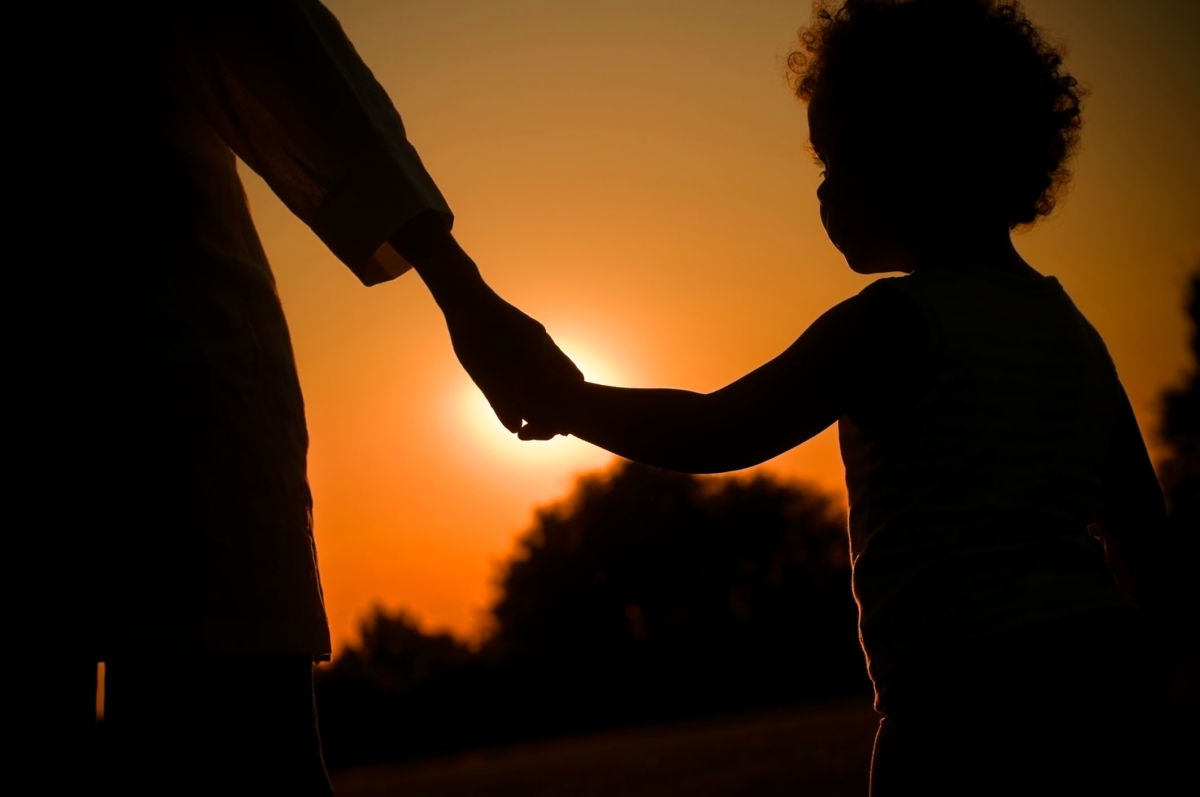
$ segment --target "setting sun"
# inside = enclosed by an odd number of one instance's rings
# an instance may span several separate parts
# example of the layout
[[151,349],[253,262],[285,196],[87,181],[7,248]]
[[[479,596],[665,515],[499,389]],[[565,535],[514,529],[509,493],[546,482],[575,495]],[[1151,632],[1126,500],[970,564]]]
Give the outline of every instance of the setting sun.
[[[547,441],[532,441],[515,444],[515,437],[500,424],[483,395],[470,382],[454,387],[454,400],[447,402],[443,421],[452,434],[462,437],[462,444],[473,448],[480,459],[493,467],[503,467],[503,463],[517,463],[559,472],[564,470],[581,472],[602,466],[612,459],[610,454],[573,438],[559,436]],[[611,367],[611,360],[596,355],[595,351],[569,337],[558,335],[555,340],[569,355],[588,380],[608,384],[627,384],[619,368]]]

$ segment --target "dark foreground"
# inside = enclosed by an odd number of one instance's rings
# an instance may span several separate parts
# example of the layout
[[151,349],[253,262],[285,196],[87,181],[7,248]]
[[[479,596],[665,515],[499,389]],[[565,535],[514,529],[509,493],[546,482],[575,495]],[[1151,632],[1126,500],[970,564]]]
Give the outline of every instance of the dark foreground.
[[876,717],[866,699],[685,723],[613,731],[387,766],[359,767],[334,774],[337,797],[457,797],[461,795],[484,795],[534,797],[546,795],[645,797],[668,795],[715,797],[726,795],[805,795],[813,797],[865,797]]

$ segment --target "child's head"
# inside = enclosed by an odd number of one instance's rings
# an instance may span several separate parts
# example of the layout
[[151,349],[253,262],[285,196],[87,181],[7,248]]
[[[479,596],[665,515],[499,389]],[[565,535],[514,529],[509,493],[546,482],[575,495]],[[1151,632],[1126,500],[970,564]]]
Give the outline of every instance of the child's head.
[[927,249],[976,235],[997,235],[1049,213],[1068,177],[1066,163],[1078,140],[1080,93],[1075,80],[1060,69],[1061,58],[1025,17],[1018,3],[1004,0],[847,0],[837,5],[817,0],[813,24],[800,32],[802,47],[788,59],[798,96],[809,103],[811,143],[827,172],[819,192],[825,229],[856,271],[894,270],[897,252]]

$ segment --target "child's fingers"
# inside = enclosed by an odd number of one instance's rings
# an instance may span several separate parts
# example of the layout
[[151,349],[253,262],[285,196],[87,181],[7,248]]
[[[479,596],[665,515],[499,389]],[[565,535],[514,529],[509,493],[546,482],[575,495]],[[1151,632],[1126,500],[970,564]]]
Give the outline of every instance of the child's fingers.
[[548,440],[560,433],[547,424],[540,424],[536,422],[532,422],[524,424],[517,432],[518,438],[522,440]]

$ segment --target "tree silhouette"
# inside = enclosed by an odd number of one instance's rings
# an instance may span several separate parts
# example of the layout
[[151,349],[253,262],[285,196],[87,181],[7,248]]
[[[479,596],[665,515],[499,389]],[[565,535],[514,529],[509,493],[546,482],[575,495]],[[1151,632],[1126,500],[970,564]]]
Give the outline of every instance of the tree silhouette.
[[582,478],[566,500],[539,511],[502,573],[491,636],[479,652],[446,635],[424,633],[408,615],[376,609],[362,624],[361,639],[318,673],[317,692],[327,762],[331,768],[616,724],[680,717],[869,689],[857,639],[843,516],[829,498],[811,489],[770,478],[698,477],[627,464]]
[[[1166,497],[1172,534],[1171,555],[1179,567],[1179,578],[1184,579],[1193,574],[1200,551],[1200,414],[1200,267],[1192,274],[1186,309],[1192,323],[1190,346],[1192,357],[1191,369],[1180,386],[1166,390],[1162,393],[1163,411],[1160,435],[1172,453],[1158,466]],[[1177,708],[1182,708],[1180,731],[1194,726],[1200,698],[1196,691],[1200,683],[1200,636],[1195,633],[1194,618],[1200,610],[1200,602],[1194,590],[1181,583],[1177,589],[1180,605],[1175,609],[1180,621],[1178,647],[1175,653],[1177,671],[1174,687]]]
[[405,755],[416,755],[477,740],[472,729],[462,724],[463,708],[475,697],[472,685],[478,682],[471,651],[464,644],[445,633],[425,633],[405,611],[390,612],[378,606],[360,623],[360,642],[345,649],[328,667],[318,669],[316,688],[326,764],[333,769],[350,764],[396,758],[399,750]]
[[524,535],[501,580],[502,596],[492,609],[496,625],[490,648],[500,657],[553,681],[562,670],[584,667],[593,678],[589,685],[595,706],[673,710],[755,702],[766,698],[826,694],[865,686],[863,662],[856,635],[856,611],[851,594],[844,518],[828,498],[810,489],[760,475],[751,479],[703,478],[625,463],[608,473],[584,477],[567,500],[538,512],[533,528]]
[[348,647],[332,666],[334,671],[372,682],[376,688],[401,696],[419,692],[447,671],[464,665],[470,659],[470,651],[465,645],[447,633],[426,634],[413,618],[403,610],[391,613],[377,605],[367,618],[360,623],[360,645]]
[[1192,357],[1192,367],[1182,386],[1163,391],[1163,416],[1160,431],[1161,437],[1172,453],[1159,465],[1176,540],[1183,549],[1182,554],[1195,553],[1197,536],[1200,532],[1200,268],[1191,276],[1190,293],[1186,308],[1192,323],[1190,346]]

